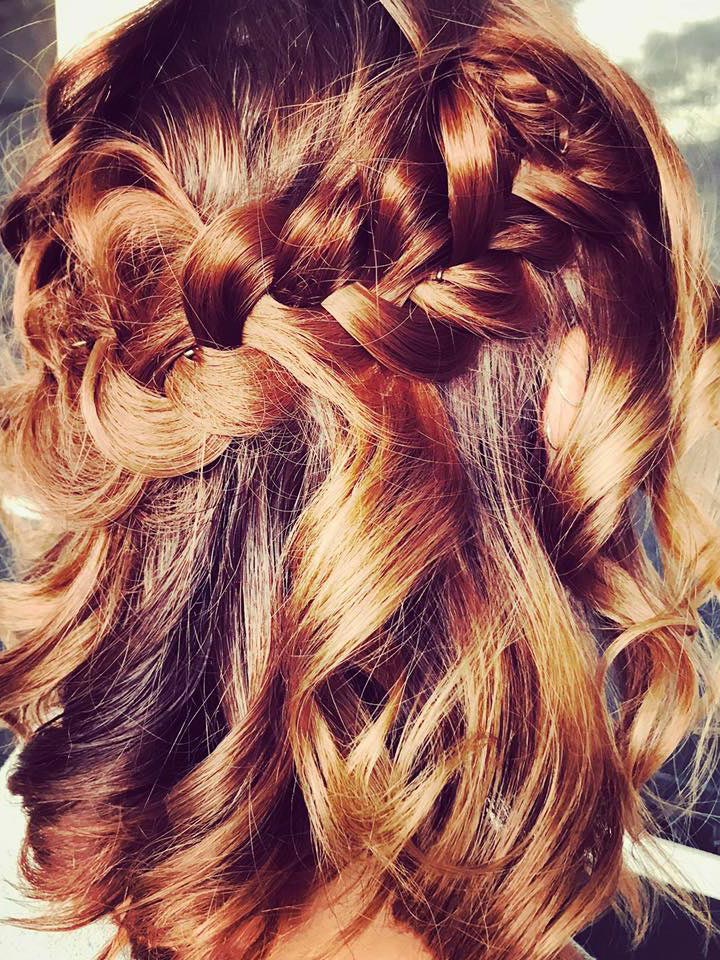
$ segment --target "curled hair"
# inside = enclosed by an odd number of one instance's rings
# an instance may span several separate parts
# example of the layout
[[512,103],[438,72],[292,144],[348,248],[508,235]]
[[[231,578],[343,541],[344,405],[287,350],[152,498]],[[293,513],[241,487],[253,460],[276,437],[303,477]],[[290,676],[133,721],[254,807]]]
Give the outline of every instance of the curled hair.
[[[29,890],[54,905],[47,923],[70,927],[110,913],[120,929],[106,956],[127,942],[139,960],[264,959],[319,887],[362,865],[362,903],[346,935],[386,907],[441,957],[548,960],[610,904],[642,918],[646,894],[622,862],[623,835],[640,838],[649,825],[644,786],[687,735],[710,717],[718,693],[701,606],[719,594],[720,552],[716,498],[719,407],[720,331],[694,188],[684,162],[641,89],[580,37],[562,12],[527,0],[435,2],[163,0],[56,67],[46,93],[46,149],[6,206],[1,238],[19,264],[13,313],[20,360],[14,381],[0,390],[1,456],[6,483],[36,504],[45,520],[31,557],[16,530],[20,570],[0,591],[0,714],[24,740],[10,783],[30,812],[22,865]],[[552,356],[572,324],[586,332],[592,357],[586,392],[568,437],[549,458],[539,427]],[[647,503],[660,545],[662,574],[649,562],[637,511]]]

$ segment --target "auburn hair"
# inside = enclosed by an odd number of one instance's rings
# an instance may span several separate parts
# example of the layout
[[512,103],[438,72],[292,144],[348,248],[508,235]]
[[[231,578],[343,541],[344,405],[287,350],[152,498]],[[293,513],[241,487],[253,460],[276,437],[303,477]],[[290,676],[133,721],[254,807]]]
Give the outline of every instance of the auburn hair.
[[[696,192],[680,153],[637,83],[581,37],[563,9],[530,0],[246,0],[162,0],[57,64],[46,88],[43,148],[5,208],[1,239],[19,265],[14,297],[15,374],[0,390],[4,489],[32,503],[41,520],[6,519],[17,552],[17,575],[1,591],[0,714],[23,740],[10,782],[30,813],[22,864],[29,892],[53,905],[44,921],[62,929],[111,914],[119,929],[105,960],[127,945],[139,960],[261,960],[319,886],[361,865],[363,906],[345,936],[386,907],[447,960],[548,960],[597,915],[612,905],[642,919],[648,897],[623,860],[623,837],[641,838],[650,824],[645,784],[692,730],[704,729],[718,699],[712,637],[700,609],[720,587],[720,539],[717,512],[720,328]],[[552,456],[542,440],[542,408],[556,349],[572,324],[586,332],[591,362],[586,392],[569,434]],[[654,566],[642,537],[652,521],[662,562]]]

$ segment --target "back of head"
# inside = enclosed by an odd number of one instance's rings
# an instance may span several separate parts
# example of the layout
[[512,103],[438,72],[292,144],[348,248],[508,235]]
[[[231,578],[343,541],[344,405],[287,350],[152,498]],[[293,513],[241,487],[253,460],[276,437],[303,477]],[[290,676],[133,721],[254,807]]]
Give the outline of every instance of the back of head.
[[[57,903],[56,923],[80,923],[112,911],[139,959],[265,957],[280,924],[324,881],[362,864],[367,914],[385,904],[444,958],[547,959],[612,902],[642,913],[642,892],[622,864],[623,833],[639,836],[648,821],[641,791],[650,777],[709,711],[715,694],[700,606],[718,592],[718,528],[701,457],[718,422],[718,328],[694,190],[684,163],[639,87],[578,35],[564,13],[532,1],[250,0],[161,0],[111,35],[59,63],[46,91],[47,147],[7,206],[1,236],[19,264],[14,305],[21,369],[0,397],[6,477],[44,516],[35,551],[0,595],[0,617],[9,647],[0,660],[0,710],[26,741],[11,782],[30,810],[24,873],[34,892]],[[587,334],[591,362],[586,391],[567,437],[554,450],[542,440],[542,406],[556,345],[574,324]],[[651,508],[663,559],[662,577],[645,554],[638,511]],[[693,496],[689,463],[706,493]]]

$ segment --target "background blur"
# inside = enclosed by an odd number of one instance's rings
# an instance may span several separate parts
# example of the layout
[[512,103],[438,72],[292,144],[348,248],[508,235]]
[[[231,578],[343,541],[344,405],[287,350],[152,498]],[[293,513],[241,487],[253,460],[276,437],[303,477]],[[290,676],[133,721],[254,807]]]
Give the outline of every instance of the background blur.
[[[580,0],[563,0],[572,9],[581,30],[614,60],[627,68],[653,96],[668,127],[681,146],[695,176],[704,204],[716,275],[720,276],[720,217],[716,214],[720,183],[720,0]],[[0,205],[24,168],[38,118],[37,102],[44,79],[57,54],[56,4],[51,0],[0,0]],[[632,951],[612,918],[603,919],[585,934],[584,943],[599,960],[674,960],[678,958],[720,960],[720,941],[705,946],[690,922],[662,910],[654,935],[637,951]],[[130,5],[130,0],[57,0],[61,18],[59,33],[61,50],[81,42],[86,31]],[[666,831],[701,849],[720,854],[720,775],[716,784],[703,799],[697,815],[688,823],[665,822]],[[0,252],[0,326],[7,319],[13,267],[6,254]],[[682,753],[658,777],[659,791],[669,797],[675,792],[685,759]],[[8,557],[0,538],[0,577],[8,575]],[[0,733],[0,763],[8,745]],[[720,923],[720,903],[715,916]]]

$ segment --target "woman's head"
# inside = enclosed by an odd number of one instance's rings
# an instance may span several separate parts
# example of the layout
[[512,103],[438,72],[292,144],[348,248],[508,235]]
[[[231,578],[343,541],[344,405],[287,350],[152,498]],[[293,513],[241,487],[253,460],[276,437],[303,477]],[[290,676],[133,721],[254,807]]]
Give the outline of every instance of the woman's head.
[[[362,863],[370,906],[387,904],[444,958],[548,958],[615,898],[639,912],[641,895],[621,865],[623,831],[638,835],[646,821],[641,788],[702,717],[713,694],[699,606],[718,591],[718,532],[711,502],[693,498],[684,464],[717,426],[719,331],[693,189],[683,161],[639,88],[578,35],[563,13],[534,2],[250,2],[160,2],[57,68],[47,90],[47,147],[7,206],[2,238],[19,263],[14,310],[23,368],[1,396],[7,478],[44,516],[42,547],[0,596],[0,616],[10,645],[0,664],[1,712],[27,739],[12,781],[31,811],[25,871],[38,893],[63,904],[67,923],[114,911],[140,958],[262,957],[279,924],[322,880]],[[553,415],[553,370],[569,346],[580,351],[583,384],[558,387],[574,411]],[[661,579],[641,542],[644,503],[650,503],[662,552]]]

